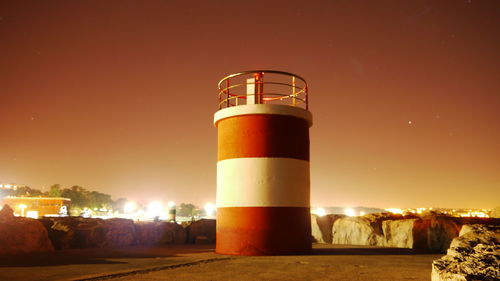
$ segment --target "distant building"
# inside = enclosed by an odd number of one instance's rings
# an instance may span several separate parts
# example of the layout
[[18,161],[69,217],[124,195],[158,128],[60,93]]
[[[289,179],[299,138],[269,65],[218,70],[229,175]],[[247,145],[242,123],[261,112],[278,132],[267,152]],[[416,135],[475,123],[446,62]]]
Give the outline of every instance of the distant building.
[[68,210],[71,203],[71,199],[67,198],[57,197],[20,197],[8,196],[3,199],[1,206],[8,204],[14,211],[14,215],[35,218],[46,216],[57,216],[67,214],[67,210]]
[[0,184],[0,189],[7,190],[16,190],[18,186],[19,185],[13,184]]

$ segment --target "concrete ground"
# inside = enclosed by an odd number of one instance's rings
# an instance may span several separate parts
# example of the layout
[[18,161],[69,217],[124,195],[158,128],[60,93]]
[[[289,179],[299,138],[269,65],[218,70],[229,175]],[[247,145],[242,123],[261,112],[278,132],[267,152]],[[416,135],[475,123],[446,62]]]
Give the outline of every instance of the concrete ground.
[[184,280],[188,281],[205,280],[375,280],[430,280],[432,260],[439,259],[443,255],[406,249],[335,245],[327,245],[315,244],[312,255],[302,256],[282,256],[248,257],[218,255],[213,252],[213,246],[188,245],[148,248],[131,247],[120,249],[77,249],[60,251],[48,254],[0,258],[0,280],[111,280],[115,281],[134,280]]

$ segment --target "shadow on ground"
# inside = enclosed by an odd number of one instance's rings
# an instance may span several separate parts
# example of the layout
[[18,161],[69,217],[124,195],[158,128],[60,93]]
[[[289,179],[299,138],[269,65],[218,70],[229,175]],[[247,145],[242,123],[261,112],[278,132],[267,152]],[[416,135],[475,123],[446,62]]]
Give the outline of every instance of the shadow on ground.
[[70,249],[47,253],[41,253],[22,255],[0,257],[0,267],[26,267],[49,266],[79,264],[126,264],[126,261],[115,260],[118,259],[147,259],[156,258],[175,257],[182,254],[213,252],[215,248],[211,245],[203,246],[197,245],[192,247],[188,246],[178,247],[173,246],[169,247],[129,247],[120,249],[110,248],[80,249]]
[[346,247],[340,248],[313,248],[310,255],[422,255],[435,254],[437,253],[428,250],[424,250],[403,248],[386,248],[382,247],[372,248],[359,248],[355,246],[351,248]]
[[[86,264],[128,264],[127,259],[152,259],[174,257],[184,254],[205,253],[214,253],[214,245],[181,245],[183,246],[139,247],[128,247],[119,249],[113,248],[77,249],[72,249],[57,251],[49,253],[42,253],[4,257],[0,257],[0,267],[31,267]],[[437,254],[426,250],[421,250],[401,248],[391,248],[362,246],[316,245],[309,254],[313,256],[322,255],[326,256],[359,255],[369,256],[380,255],[416,255]]]

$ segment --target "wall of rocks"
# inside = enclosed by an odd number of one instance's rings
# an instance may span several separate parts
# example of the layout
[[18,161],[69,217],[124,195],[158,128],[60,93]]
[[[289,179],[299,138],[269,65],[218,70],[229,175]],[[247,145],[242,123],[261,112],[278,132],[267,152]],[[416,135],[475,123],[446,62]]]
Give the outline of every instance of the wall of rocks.
[[61,217],[34,219],[15,217],[11,208],[6,205],[0,212],[0,256],[41,252],[47,252],[58,250],[80,248],[94,248],[140,246],[165,245],[176,245],[188,243],[207,244],[215,244],[215,220],[199,220],[183,226],[176,223],[162,222],[135,222],[129,219],[114,218],[105,220],[94,218],[70,217]]
[[[15,217],[10,207],[6,206],[0,211],[0,256],[4,255],[46,252],[65,249],[163,245],[175,245],[188,243],[201,244],[215,244],[216,224],[215,220],[200,220],[182,226],[175,223],[163,222],[134,222],[128,219],[117,218],[104,220],[93,218],[69,217],[34,219]],[[403,216],[383,213],[366,215],[361,217],[349,217],[342,215],[311,216],[312,236],[314,242],[353,245],[363,245],[423,249],[444,252],[449,248],[451,241],[459,235],[460,230],[464,224],[500,225],[500,219],[470,218],[457,218],[433,214],[425,216]]]
[[373,214],[357,217],[350,217],[339,215],[329,215],[321,217],[312,214],[311,220],[313,240],[319,243],[346,244],[347,245],[360,245],[422,249],[430,250],[438,252],[446,252],[453,238],[457,237],[461,228],[465,224],[475,223],[484,224],[500,224],[500,220],[496,219],[480,218],[458,218],[434,214],[428,214],[424,216],[420,216],[410,215],[406,216],[383,213],[379,214]]

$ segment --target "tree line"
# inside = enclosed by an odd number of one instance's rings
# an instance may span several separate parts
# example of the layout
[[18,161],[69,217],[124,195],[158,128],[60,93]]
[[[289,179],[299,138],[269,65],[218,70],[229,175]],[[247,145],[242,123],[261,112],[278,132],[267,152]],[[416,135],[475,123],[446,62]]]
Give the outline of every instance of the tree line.
[[[72,214],[79,214],[79,212],[85,208],[96,209],[104,209],[122,212],[125,204],[130,200],[123,198],[118,198],[117,200],[113,200],[111,195],[95,191],[88,190],[83,187],[76,185],[66,188],[62,188],[59,184],[55,184],[50,186],[49,190],[44,192],[38,189],[32,188],[28,186],[18,186],[17,189],[0,190],[0,198],[8,196],[29,196],[36,197],[40,196],[45,197],[62,197],[71,199],[71,206]],[[202,215],[203,211],[195,205],[190,203],[182,203],[176,207],[178,216],[192,217],[193,216]],[[140,209],[144,209],[148,206],[138,204]]]

